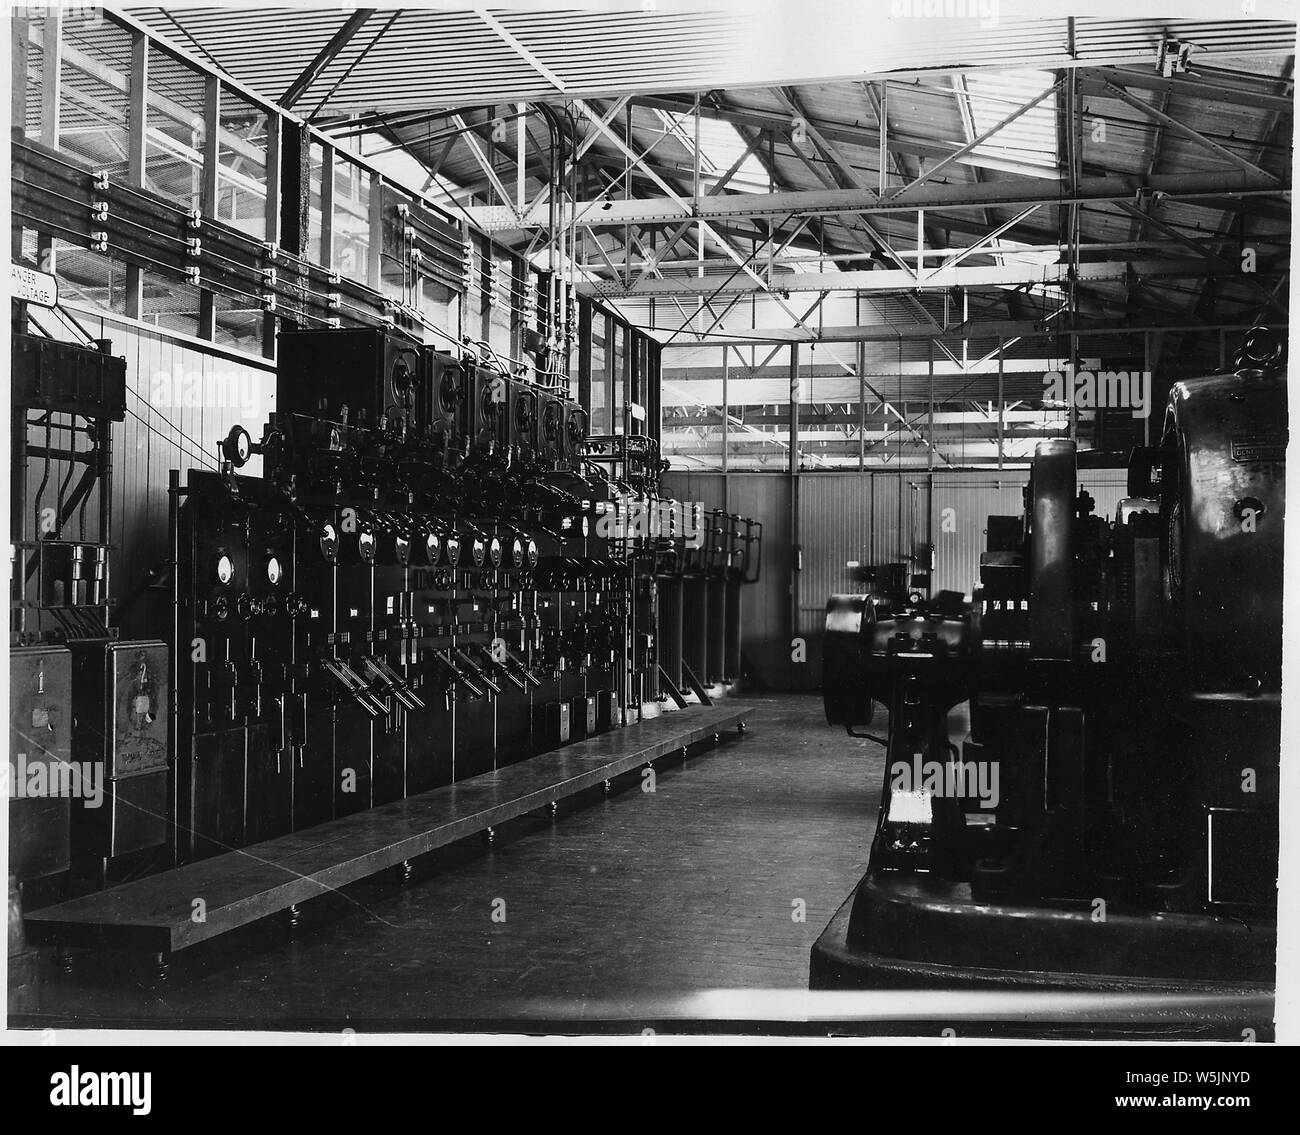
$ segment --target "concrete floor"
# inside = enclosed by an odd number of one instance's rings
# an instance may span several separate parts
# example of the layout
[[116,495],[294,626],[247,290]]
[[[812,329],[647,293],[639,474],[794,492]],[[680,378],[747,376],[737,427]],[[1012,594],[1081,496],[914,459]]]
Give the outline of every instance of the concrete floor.
[[621,1031],[668,1018],[728,1016],[705,991],[806,989],[810,946],[865,870],[883,773],[882,748],[826,726],[817,695],[755,698],[747,735],[685,762],[660,763],[654,794],[642,791],[640,776],[625,777],[612,797],[590,792],[562,803],[558,819],[532,815],[500,828],[494,846],[470,840],[420,860],[411,884],[382,876],[308,905],[303,925],[293,935],[274,919],[179,954],[166,981],[160,984],[134,959],[81,954],[70,975],[43,964],[37,980],[10,987],[11,1026],[123,1026],[354,1029],[508,1029],[513,1021],[533,1032],[545,1020],[579,1030],[618,1020]]

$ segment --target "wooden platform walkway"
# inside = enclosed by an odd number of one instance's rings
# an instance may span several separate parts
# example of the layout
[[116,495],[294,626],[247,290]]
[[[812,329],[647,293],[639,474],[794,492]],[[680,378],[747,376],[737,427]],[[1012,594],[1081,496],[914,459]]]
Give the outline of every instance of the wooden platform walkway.
[[292,834],[28,913],[23,920],[29,943],[62,946],[100,946],[154,952],[164,956],[294,907],[304,902],[603,783],[619,775],[743,725],[746,707],[722,706],[689,708],[618,730],[504,768]]

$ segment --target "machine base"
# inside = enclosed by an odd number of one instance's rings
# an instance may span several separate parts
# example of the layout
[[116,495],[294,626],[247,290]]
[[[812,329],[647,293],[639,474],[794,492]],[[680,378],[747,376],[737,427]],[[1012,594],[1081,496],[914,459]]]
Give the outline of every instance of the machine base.
[[[1272,1032],[1275,928],[1186,915],[1113,914],[1090,945],[1086,936],[1093,927],[1089,914],[1043,907],[975,903],[966,885],[922,876],[868,875],[838,910],[811,949],[810,988],[817,990],[981,990],[990,992],[1131,995],[1134,1030],[1146,1032],[1161,1017],[1165,1027],[1208,1030],[1238,1039],[1243,1028],[1257,1031],[1260,1040]],[[1074,1000],[1062,997],[1060,1023],[1078,1027],[1094,1021],[1110,1031],[1125,1024],[1125,999]],[[1005,1011],[1010,1019],[1025,1019],[1009,999]],[[1212,968],[1234,954],[1237,965]],[[979,1014],[988,1020],[989,1004]]]

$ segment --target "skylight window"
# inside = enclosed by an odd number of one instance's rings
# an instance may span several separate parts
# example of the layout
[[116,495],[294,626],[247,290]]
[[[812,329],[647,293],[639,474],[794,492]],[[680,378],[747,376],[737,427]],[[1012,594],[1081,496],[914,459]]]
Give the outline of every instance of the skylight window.
[[[701,115],[699,123],[700,166],[702,189],[708,193],[744,153],[747,147],[743,139],[732,124],[718,119]],[[749,154],[727,182],[727,188],[739,191],[766,191],[769,186],[768,175],[754,154]],[[695,115],[658,109],[657,114],[664,126],[689,153],[693,154],[695,141]]]
[[[979,137],[1035,97],[1050,89],[1055,81],[1054,75],[1044,70],[996,73],[968,73],[955,77],[953,81],[969,140]],[[975,148],[974,153],[997,161],[1021,173],[1055,176],[1057,167],[1057,120],[1054,98],[1047,97]]]

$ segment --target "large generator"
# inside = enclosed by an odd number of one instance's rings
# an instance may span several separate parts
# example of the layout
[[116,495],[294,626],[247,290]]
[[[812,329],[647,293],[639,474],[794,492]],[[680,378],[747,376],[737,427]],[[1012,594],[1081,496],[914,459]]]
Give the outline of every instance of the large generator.
[[925,603],[901,603],[881,595],[832,596],[827,609],[824,687],[827,719],[857,735],[870,727],[873,703],[887,709],[886,762],[883,795],[867,875],[812,950],[811,984],[818,988],[999,987],[1100,990],[1272,987],[1276,940],[1286,386],[1281,347],[1268,331],[1247,334],[1234,371],[1176,383],[1169,396],[1159,445],[1133,451],[1126,494],[1112,518],[1096,516],[1094,500],[1078,488],[1076,445],[1067,439],[1038,443],[1020,517],[990,517],[973,595],[941,593]]

